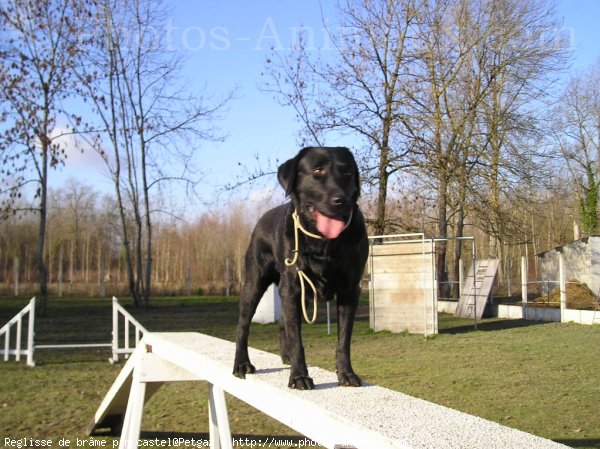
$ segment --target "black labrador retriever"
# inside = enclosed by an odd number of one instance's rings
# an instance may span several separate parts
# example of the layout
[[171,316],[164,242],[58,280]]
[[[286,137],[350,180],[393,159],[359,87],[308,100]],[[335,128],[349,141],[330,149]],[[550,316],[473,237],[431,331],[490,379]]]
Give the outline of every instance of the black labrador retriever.
[[237,331],[236,350],[233,374],[241,378],[256,371],[248,356],[248,340],[250,323],[262,296],[271,283],[278,285],[282,303],[282,317],[280,327],[280,348],[282,360],[291,365],[288,387],[298,389],[314,389],[314,384],[308,373],[301,336],[302,314],[308,322],[306,302],[311,298],[314,311],[312,322],[316,317],[316,299],[329,301],[336,297],[338,316],[338,343],[336,353],[336,369],[339,386],[361,386],[361,380],[353,371],[350,359],[351,335],[360,292],[360,282],[368,254],[367,234],[363,217],[356,203],[360,193],[358,169],[352,153],[345,147],[309,147],[301,150],[298,155],[281,165],[278,170],[278,180],[291,198],[291,202],[272,209],[263,215],[255,227],[245,258],[245,280],[241,291],[239,321]]

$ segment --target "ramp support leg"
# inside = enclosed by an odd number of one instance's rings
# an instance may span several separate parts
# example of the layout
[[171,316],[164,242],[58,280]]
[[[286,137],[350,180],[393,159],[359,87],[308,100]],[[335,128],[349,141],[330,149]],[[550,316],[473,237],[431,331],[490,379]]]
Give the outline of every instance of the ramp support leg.
[[[128,362],[126,368],[134,364],[120,381],[120,385],[126,385],[127,378],[131,379],[131,383],[123,420],[119,449],[138,449],[144,407],[145,403],[164,382],[193,381],[203,380],[196,375],[153,354],[151,345],[146,345],[138,348]],[[208,382],[209,423],[210,449],[234,449],[232,441],[224,390],[220,387]],[[105,415],[99,418],[95,418],[94,423],[101,422]],[[111,396],[113,401],[118,391]],[[112,414],[116,414],[116,409],[112,409]],[[120,407],[117,411],[124,411]]]
[[141,366],[134,367],[132,382],[126,410],[124,418],[123,426],[119,445],[119,449],[137,449],[141,430],[141,426],[146,389],[146,383],[141,380]]
[[232,449],[232,441],[224,392],[221,388],[209,383],[209,388],[208,392],[209,400],[209,423],[210,449]]

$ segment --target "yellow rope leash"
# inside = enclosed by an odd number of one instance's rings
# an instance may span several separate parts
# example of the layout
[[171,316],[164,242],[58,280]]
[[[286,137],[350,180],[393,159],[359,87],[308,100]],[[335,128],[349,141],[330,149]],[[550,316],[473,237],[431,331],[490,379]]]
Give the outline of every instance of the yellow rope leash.
[[[300,269],[297,266],[296,268],[300,282],[301,290],[301,302],[304,319],[308,324],[312,324],[316,321],[317,315],[317,290],[314,284],[306,274]],[[302,231],[307,236],[318,239],[324,239],[321,236],[311,233],[302,227],[297,210],[294,210],[292,217],[294,221],[294,259],[286,258],[285,261],[286,266],[292,266],[296,264],[298,259],[299,235],[298,230]],[[313,291],[313,313],[312,320],[308,318],[305,301],[305,280],[309,284]]]

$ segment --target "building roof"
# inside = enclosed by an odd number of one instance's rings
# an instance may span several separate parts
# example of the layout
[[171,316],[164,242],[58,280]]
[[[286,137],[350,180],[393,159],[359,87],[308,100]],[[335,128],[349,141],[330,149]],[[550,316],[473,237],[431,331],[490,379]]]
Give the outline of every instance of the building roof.
[[587,244],[590,238],[596,238],[600,237],[600,235],[589,235],[591,236],[586,236],[579,239],[555,247],[545,251],[540,252],[534,255],[537,257],[541,257],[545,255],[547,253],[554,251],[561,252],[563,248],[574,244],[580,242],[584,244]]

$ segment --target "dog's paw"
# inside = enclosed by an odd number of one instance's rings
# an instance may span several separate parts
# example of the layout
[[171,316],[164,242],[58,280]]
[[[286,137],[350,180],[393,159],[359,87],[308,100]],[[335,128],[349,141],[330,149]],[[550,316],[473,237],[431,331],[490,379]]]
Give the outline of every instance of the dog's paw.
[[290,376],[288,387],[293,389],[304,390],[310,390],[315,389],[313,379],[306,375],[301,375],[299,376]]
[[362,385],[362,381],[359,376],[352,372],[346,373],[338,373],[338,385],[343,386],[358,387]]
[[251,374],[255,373],[256,370],[254,366],[249,362],[245,362],[245,363],[236,364],[234,367],[233,374],[237,377],[245,380],[246,374]]

